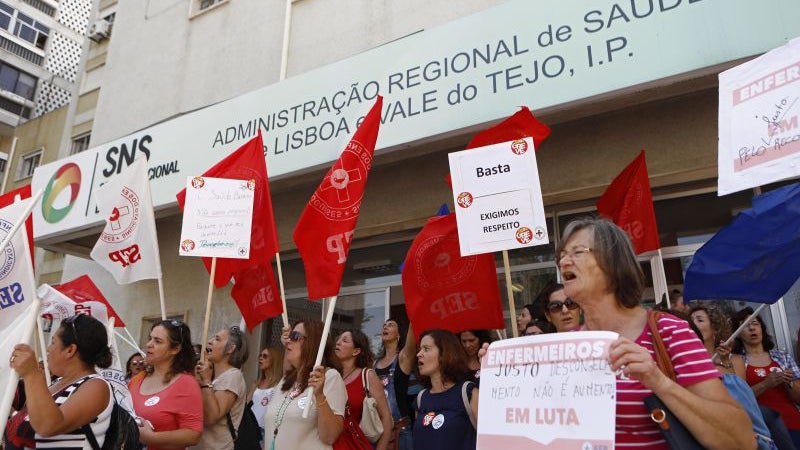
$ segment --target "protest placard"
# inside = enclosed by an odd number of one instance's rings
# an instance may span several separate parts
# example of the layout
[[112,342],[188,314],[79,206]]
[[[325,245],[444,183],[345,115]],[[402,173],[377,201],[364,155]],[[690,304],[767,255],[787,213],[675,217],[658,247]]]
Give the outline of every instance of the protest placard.
[[449,158],[461,254],[465,256],[549,243],[533,142],[531,137],[448,154]]
[[800,175],[800,91],[800,38],[796,38],[787,44],[750,61],[721,73],[719,77],[719,121],[718,194],[722,195],[766,184]]
[[614,332],[586,331],[521,337],[492,343],[482,361],[481,367],[477,450],[494,450],[515,448],[536,449],[576,448],[594,450],[609,450],[614,448],[615,435],[616,380],[608,362],[608,346],[619,336]]
[[238,180],[197,176],[187,178],[186,199],[181,234],[179,254],[183,256],[197,256],[248,259],[249,255],[255,183],[253,180]]

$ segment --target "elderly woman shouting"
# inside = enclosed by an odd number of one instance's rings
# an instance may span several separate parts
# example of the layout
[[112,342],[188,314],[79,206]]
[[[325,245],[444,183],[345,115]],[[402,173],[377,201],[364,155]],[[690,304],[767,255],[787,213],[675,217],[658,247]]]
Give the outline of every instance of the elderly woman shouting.
[[756,449],[751,423],[747,415],[728,394],[703,345],[685,322],[668,315],[662,316],[657,323],[658,332],[666,345],[677,375],[677,383],[661,372],[654,359],[653,339],[648,323],[648,311],[639,305],[644,285],[644,277],[626,233],[608,220],[588,218],[570,222],[557,249],[558,261],[563,280],[565,294],[579,304],[583,311],[585,322],[582,330],[600,330],[617,332],[620,337],[609,348],[609,360],[612,370],[618,371],[617,392],[616,448],[668,449],[656,423],[652,421],[643,401],[646,396],[655,393],[704,447],[714,449]]

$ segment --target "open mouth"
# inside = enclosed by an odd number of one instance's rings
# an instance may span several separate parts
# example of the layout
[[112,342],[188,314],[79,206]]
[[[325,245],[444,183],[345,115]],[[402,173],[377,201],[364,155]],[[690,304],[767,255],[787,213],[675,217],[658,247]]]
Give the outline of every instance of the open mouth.
[[565,281],[570,281],[575,279],[576,277],[577,276],[573,273],[569,271],[564,271],[566,272],[562,272],[562,276]]

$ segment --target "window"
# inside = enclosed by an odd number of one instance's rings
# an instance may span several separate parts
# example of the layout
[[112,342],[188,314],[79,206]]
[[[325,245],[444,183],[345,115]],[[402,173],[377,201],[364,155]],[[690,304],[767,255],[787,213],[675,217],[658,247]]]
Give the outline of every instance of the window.
[[37,82],[37,78],[5,63],[0,62],[0,89],[12,92],[29,100],[33,100]]
[[17,20],[15,24],[13,34],[33,44],[40,49],[44,49],[48,38],[50,29],[44,25],[36,21],[32,18],[22,13],[17,12]]
[[206,12],[228,2],[230,0],[192,0],[190,14],[190,18],[202,13]]
[[5,172],[6,167],[7,163],[7,155],[5,158],[1,159],[0,160],[0,172]]
[[4,2],[0,2],[0,28],[8,30],[10,24],[12,20],[14,13],[14,8],[8,5]]
[[16,179],[19,180],[33,176],[34,171],[40,164],[43,150],[38,150],[38,151],[24,155],[20,164],[18,168],[18,171]]
[[73,155],[81,152],[89,148],[89,142],[91,137],[91,133],[89,132],[73,137],[71,146],[70,155]]

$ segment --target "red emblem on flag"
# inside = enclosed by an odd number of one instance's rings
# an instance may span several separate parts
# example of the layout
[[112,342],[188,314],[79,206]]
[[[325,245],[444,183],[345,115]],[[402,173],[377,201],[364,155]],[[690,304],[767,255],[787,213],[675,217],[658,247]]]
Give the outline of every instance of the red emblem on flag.
[[469,192],[463,192],[458,195],[457,199],[457,203],[460,207],[465,208],[467,208],[471,206],[474,200],[472,196]]
[[528,149],[528,145],[526,141],[522,139],[516,139],[511,144],[511,150],[514,154],[518,155],[522,155],[526,153]]

